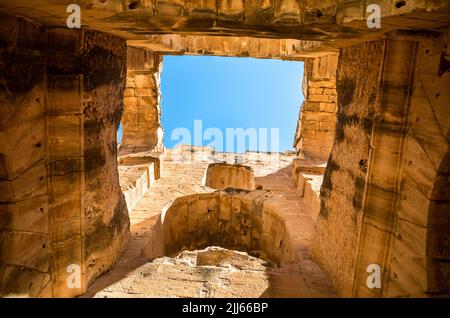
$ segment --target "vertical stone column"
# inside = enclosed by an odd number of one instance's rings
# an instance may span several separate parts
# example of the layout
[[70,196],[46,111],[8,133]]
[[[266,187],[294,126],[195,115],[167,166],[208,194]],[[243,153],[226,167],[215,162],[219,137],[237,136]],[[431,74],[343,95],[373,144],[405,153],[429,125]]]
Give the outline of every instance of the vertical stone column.
[[336,106],[336,81],[337,55],[326,55],[328,56],[319,57],[312,59],[307,59],[304,64],[304,69],[303,92],[305,99],[300,111],[294,143],[294,146],[301,158],[307,158],[316,159],[324,161],[328,159],[333,143],[335,131],[337,104]]
[[414,63],[411,67],[412,71],[412,85],[410,89],[407,124],[402,157],[404,161],[399,177],[399,192],[392,238],[387,256],[387,274],[384,281],[382,297],[415,296],[424,296],[430,293],[441,293],[448,295],[450,291],[450,194],[449,189],[450,155],[450,113],[449,109],[450,97],[449,85],[450,79],[449,64],[445,62],[449,55],[450,34],[449,30],[433,36],[416,36],[409,40],[415,40],[416,46]]
[[365,190],[371,140],[371,132],[379,88],[379,80],[383,63],[384,41],[374,41],[342,49],[339,55],[337,74],[338,111],[334,144],[326,168],[320,193],[320,211],[311,246],[311,252],[314,258],[325,271],[340,295],[351,296],[354,279],[355,260],[363,208],[363,199]]
[[80,49],[83,78],[83,102],[84,160],[85,188],[83,197],[84,229],[84,260],[86,264],[86,280],[88,284],[111,267],[119,258],[125,250],[128,244],[129,234],[129,218],[125,200],[119,184],[117,152],[117,131],[123,109],[123,99],[126,77],[126,42],[122,39],[112,35],[94,31],[84,31]]
[[159,152],[163,152],[164,148],[163,141],[163,130],[161,124],[160,81],[162,58],[157,54],[140,49],[134,48],[128,48],[127,63],[127,81],[124,100],[124,113],[122,119],[123,134],[121,148],[126,152],[150,151]]
[[[49,257],[52,282],[52,296],[57,297],[72,297],[82,294],[86,288],[83,236],[84,218],[84,193],[85,189],[83,107],[82,99],[83,89],[83,75],[79,66],[80,56],[79,50],[83,35],[81,31],[58,28],[47,29],[47,43],[49,49],[47,73],[47,149],[48,221],[50,241],[50,253]],[[74,273],[74,280],[67,279],[70,273]]]
[[52,297],[49,253],[50,245],[48,218],[47,147],[46,92],[46,33],[43,27],[25,22],[12,16],[0,13],[0,297],[10,295]]
[[[321,190],[321,208],[311,249],[314,257],[333,281],[339,293],[344,296],[369,297],[422,297],[431,292],[448,293],[448,263],[450,232],[448,228],[448,196],[445,192],[447,180],[450,125],[448,107],[450,96],[448,91],[449,71],[445,60],[448,55],[448,31],[433,37],[414,34],[400,37],[393,35],[390,40],[370,42],[342,49],[339,58],[337,85],[339,108],[335,142],[326,170]],[[368,279],[379,279],[380,288],[367,285]],[[380,268],[380,278],[368,277],[375,272],[375,268]]]
[[[412,93],[413,73],[416,56],[417,45],[415,42],[396,40],[388,40],[386,44],[383,71],[381,77],[379,102],[374,119],[371,134],[371,145],[368,166],[368,173],[363,201],[363,213],[360,227],[357,253],[355,278],[352,295],[359,297],[380,297],[387,289],[387,283],[389,275],[389,262],[392,242],[398,216],[398,206],[401,195],[401,185],[403,177],[405,142],[410,101],[410,97]],[[381,288],[369,288],[367,281],[368,276],[367,269],[370,264],[375,264],[381,268]]]
[[45,28],[16,17],[0,14],[0,253],[0,295],[17,295],[37,297],[71,297],[82,294],[90,282],[112,266],[126,249],[129,232],[129,221],[125,202],[118,179],[116,134],[122,112],[126,65],[126,43],[122,39],[99,32],[58,28]]

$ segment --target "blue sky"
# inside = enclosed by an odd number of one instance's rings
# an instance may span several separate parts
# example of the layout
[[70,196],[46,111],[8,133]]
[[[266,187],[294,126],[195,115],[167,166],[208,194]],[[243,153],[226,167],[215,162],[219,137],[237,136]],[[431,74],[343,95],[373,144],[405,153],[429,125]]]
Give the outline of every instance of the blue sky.
[[[201,134],[195,134],[201,138],[194,141],[194,120],[201,120],[203,133],[209,127],[219,128],[223,135],[223,148],[216,151],[238,151],[236,144],[234,150],[227,146],[226,128],[255,128],[259,133],[259,128],[267,128],[268,137],[268,148],[270,148],[271,128],[279,128],[279,151],[291,149],[300,105],[304,99],[301,90],[301,81],[303,77],[303,63],[277,60],[267,60],[247,58],[214,57],[204,56],[164,56],[161,87],[162,93],[162,125],[164,129],[165,147],[171,148],[180,141],[171,139],[172,131],[178,127],[186,128],[190,132],[192,144],[207,146],[210,140],[202,140]],[[247,141],[245,145],[246,150],[256,150]],[[271,149],[258,149],[264,152]],[[258,133],[257,137],[263,137]]]

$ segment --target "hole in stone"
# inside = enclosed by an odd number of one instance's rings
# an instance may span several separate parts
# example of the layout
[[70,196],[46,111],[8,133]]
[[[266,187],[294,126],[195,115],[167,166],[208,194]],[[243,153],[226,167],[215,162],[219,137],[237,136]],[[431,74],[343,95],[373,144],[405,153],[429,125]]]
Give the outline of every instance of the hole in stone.
[[401,0],[403,1],[398,1],[395,5],[396,8],[400,8],[406,5],[406,1],[405,1]]
[[135,1],[131,2],[128,6],[130,10],[131,8],[131,10],[139,8],[141,5],[140,1]]
[[6,164],[6,156],[1,153],[0,154],[0,180],[7,180],[8,178],[8,174]]
[[450,71],[450,55],[449,55],[444,51],[442,51],[439,66],[439,73],[438,71],[439,76],[441,76],[445,73],[449,71]]
[[41,142],[39,142],[36,144],[36,148],[40,148],[42,146]]
[[317,12],[317,18],[319,18],[323,16],[323,14],[319,9]]

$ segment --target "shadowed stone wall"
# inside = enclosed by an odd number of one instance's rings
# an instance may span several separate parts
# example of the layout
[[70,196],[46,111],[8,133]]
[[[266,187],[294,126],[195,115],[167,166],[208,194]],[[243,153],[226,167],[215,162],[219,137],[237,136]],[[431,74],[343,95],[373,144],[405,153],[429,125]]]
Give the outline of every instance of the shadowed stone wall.
[[337,77],[338,107],[338,119],[334,144],[327,166],[321,190],[321,208],[317,224],[316,233],[312,247],[313,254],[327,273],[340,293],[344,293],[353,280],[354,258],[354,252],[357,245],[358,227],[358,220],[361,216],[362,210],[362,200],[367,170],[366,164],[369,156],[371,121],[375,108],[378,85],[376,79],[379,79],[384,43],[380,41],[344,49],[340,52]]
[[[126,247],[128,231],[128,217],[125,202],[118,183],[116,133],[121,114],[125,74],[126,48],[124,40],[94,31],[78,31],[61,28],[46,28],[2,13],[0,33],[0,100],[1,104],[0,147],[2,172],[0,183],[0,288],[3,295],[12,294],[35,296],[73,296],[81,294],[92,280],[111,266]],[[67,267],[72,264],[80,267],[81,285],[68,289],[67,280],[68,276]]]
[[47,184],[48,174],[46,166],[47,159],[46,86],[45,78],[46,66],[45,46],[47,41],[45,29],[8,15],[0,14],[0,147],[2,172],[0,178],[0,287],[1,295],[12,293],[47,296],[52,296],[50,265],[49,209]]
[[123,95],[126,78],[126,65],[127,49],[123,40],[108,34],[92,31],[85,31],[83,37],[84,41],[81,47],[81,54],[83,58],[84,97],[83,112],[84,134],[84,167],[85,171],[84,216],[85,220],[84,235],[84,253],[87,275],[86,280],[88,284],[115,263],[126,247],[129,233],[129,221],[127,207],[119,183],[117,161],[117,131],[123,109]]
[[[365,19],[371,14],[366,12],[367,5],[366,1],[341,0],[264,0],[220,0],[192,1],[170,0],[139,1],[121,0],[79,0],[83,15],[83,27],[119,35],[128,40],[145,40],[149,34],[162,34],[167,33],[232,36],[253,36],[258,37],[324,41],[335,48],[384,37],[383,33],[396,29],[431,29],[444,20],[449,21],[449,17],[444,14],[438,18],[434,15],[449,9],[449,2],[445,0],[424,1],[420,0],[395,1],[389,0],[374,0],[370,3],[379,4],[384,25],[382,30],[368,30]],[[66,8],[68,3],[52,0],[41,0],[39,6],[33,5],[27,0],[17,0],[13,2],[6,0],[0,0],[0,7],[10,10],[18,14],[56,25],[65,26],[67,15]]]
[[448,152],[444,158],[439,169],[430,204],[430,211],[428,217],[428,229],[426,243],[427,267],[427,284],[429,292],[437,295],[450,293],[450,237],[449,233],[450,223],[450,170],[450,152]]
[[[439,183],[446,168],[443,162],[449,146],[450,113],[445,105],[449,103],[448,86],[449,76],[448,67],[443,71],[444,60],[448,53],[448,31],[437,37],[415,37],[369,43],[344,49],[340,53],[337,77],[338,113],[335,143],[327,166],[321,191],[322,198],[320,214],[312,247],[312,253],[334,282],[340,294],[346,296],[373,297],[388,296],[424,296],[428,292],[445,292],[449,287],[436,285],[435,277],[441,277],[443,282],[448,275],[448,270],[443,261],[448,253],[449,230],[435,225],[440,222],[447,224],[448,213],[436,213],[429,217],[429,210],[436,211],[436,198],[444,212],[448,194],[433,197],[433,189],[442,187]],[[367,268],[371,264],[377,264],[381,267],[382,287],[371,289],[366,286]]]

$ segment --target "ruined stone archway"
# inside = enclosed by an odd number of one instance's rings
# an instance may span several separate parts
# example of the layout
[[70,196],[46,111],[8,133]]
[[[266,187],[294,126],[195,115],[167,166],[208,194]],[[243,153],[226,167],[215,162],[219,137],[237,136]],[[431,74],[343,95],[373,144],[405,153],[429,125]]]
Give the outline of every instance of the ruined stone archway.
[[[88,285],[116,261],[127,245],[128,225],[127,208],[118,183],[116,134],[121,115],[125,74],[126,44],[121,39],[94,31],[48,28],[2,12],[2,25],[0,32],[7,53],[2,58],[3,71],[0,76],[2,103],[0,110],[0,134],[6,138],[0,141],[0,152],[6,157],[7,180],[0,180],[0,197],[2,217],[0,223],[0,276],[1,294],[25,295],[33,297],[74,296],[83,293]],[[81,285],[76,288],[67,288],[67,268],[72,265],[79,269]]]
[[295,248],[293,239],[283,216],[283,212],[280,207],[270,203],[271,192],[262,190],[248,191],[229,188],[223,191],[180,197],[170,204],[159,217],[148,241],[143,251],[143,255],[148,258],[152,258],[169,255],[173,255],[183,250],[203,249],[209,246],[219,246],[224,248],[246,252],[253,256],[261,258],[277,266],[298,260],[298,252]]

